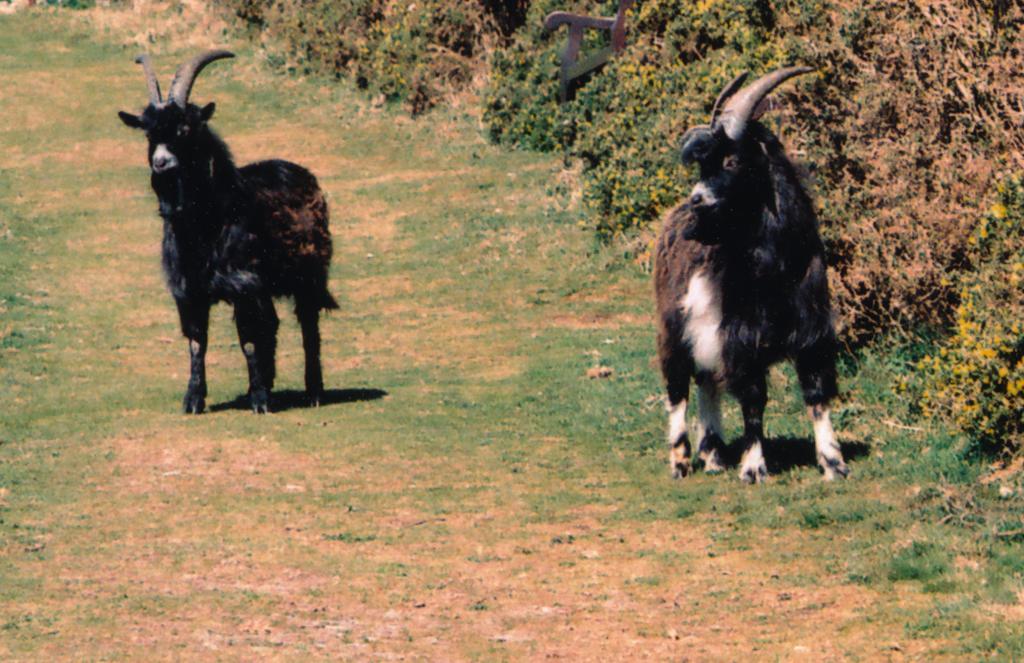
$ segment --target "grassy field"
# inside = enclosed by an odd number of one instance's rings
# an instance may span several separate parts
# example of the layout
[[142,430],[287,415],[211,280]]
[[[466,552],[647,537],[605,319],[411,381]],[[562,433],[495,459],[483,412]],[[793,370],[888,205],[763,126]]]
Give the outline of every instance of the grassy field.
[[[241,163],[273,155],[310,166],[330,196],[336,252],[331,285],[343,307],[323,323],[327,404],[315,410],[298,406],[302,356],[298,328],[283,302],[276,412],[259,418],[244,408],[245,370],[227,307],[216,308],[211,330],[209,414],[189,419],[178,413],[189,361],[159,269],[160,224],[148,183],[144,139],[117,121],[116,110],[139,110],[146,90],[132,50],[64,13],[33,12],[0,18],[0,451],[0,660],[281,658],[570,659],[800,659],[1011,659],[1024,656],[1024,503],[1019,484],[979,480],[989,468],[963,459],[961,441],[928,422],[912,421],[893,388],[909,350],[847,357],[836,423],[854,474],[847,482],[821,483],[792,372],[776,370],[767,420],[773,476],[764,488],[743,487],[733,474],[671,481],[666,462],[660,380],[654,367],[649,277],[579,229],[580,214],[560,193],[561,164],[546,156],[501,151],[482,140],[476,118],[451,109],[413,121],[333,84],[276,76],[241,42],[238,60],[213,65],[196,86],[196,101],[217,100],[216,126]],[[185,53],[165,54],[156,60],[165,80]],[[738,412],[730,403],[726,426],[738,435]],[[608,379],[587,379],[598,364],[614,370]]]

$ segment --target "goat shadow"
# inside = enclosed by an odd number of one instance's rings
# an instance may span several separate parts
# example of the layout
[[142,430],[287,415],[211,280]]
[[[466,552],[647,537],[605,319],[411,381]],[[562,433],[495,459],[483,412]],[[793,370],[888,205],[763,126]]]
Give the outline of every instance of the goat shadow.
[[[326,389],[320,401],[320,407],[339,404],[372,401],[381,399],[388,395],[387,391],[374,388],[353,388],[349,389]],[[281,412],[303,408],[312,408],[304,391],[294,389],[272,390],[270,398],[270,412]],[[208,410],[212,413],[233,410],[251,410],[250,402],[248,394],[241,394],[232,400],[211,405]]]
[[[762,445],[764,455],[769,474],[773,475],[789,471],[798,467],[818,467],[814,443],[811,438],[784,436],[765,439]],[[735,467],[739,465],[744,445],[742,439],[726,444],[720,458],[727,467]],[[840,442],[840,448],[845,460],[855,460],[866,456],[870,451],[870,446],[862,442]]]

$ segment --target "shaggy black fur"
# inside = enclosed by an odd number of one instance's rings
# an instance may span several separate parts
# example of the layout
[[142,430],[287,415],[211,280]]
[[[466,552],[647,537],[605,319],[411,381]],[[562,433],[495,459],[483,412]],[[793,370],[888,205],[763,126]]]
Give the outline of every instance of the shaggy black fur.
[[[315,177],[301,166],[282,160],[263,161],[237,169],[226,145],[208,125],[214,104],[200,108],[190,103],[183,109],[173,103],[157,106],[150,104],[140,117],[122,112],[118,115],[127,126],[143,129],[148,139],[152,187],[157,196],[164,225],[162,260],[167,283],[178,308],[182,331],[190,343],[191,373],[183,405],[186,413],[202,413],[207,393],[205,363],[210,305],[222,300],[234,306],[237,331],[249,370],[249,395],[254,412],[268,412],[269,394],[275,379],[275,356],[278,321],[272,297],[294,296],[296,314],[301,325],[306,362],[305,381],[308,398],[315,404],[322,396],[323,384],[320,361],[319,311],[338,308],[326,285],[332,250],[327,206]],[[164,156],[171,154],[176,165],[167,168]]]
[[[837,393],[835,364],[837,344],[833,327],[823,248],[812,203],[777,138],[759,122],[752,122],[740,142],[732,141],[723,131],[707,128],[692,135],[683,150],[684,161],[698,163],[701,180],[692,197],[668,215],[656,247],[655,283],[658,306],[659,356],[671,406],[688,399],[690,378],[696,372],[699,385],[706,380],[722,381],[741,404],[744,420],[744,441],[747,447],[763,440],[763,417],[767,396],[766,374],[771,365],[788,358],[795,362],[807,406],[825,406]],[[699,373],[684,334],[688,318],[680,305],[692,277],[700,272],[708,279],[721,310],[722,368],[718,374]],[[713,435],[698,446],[702,450],[718,447],[722,441]]]

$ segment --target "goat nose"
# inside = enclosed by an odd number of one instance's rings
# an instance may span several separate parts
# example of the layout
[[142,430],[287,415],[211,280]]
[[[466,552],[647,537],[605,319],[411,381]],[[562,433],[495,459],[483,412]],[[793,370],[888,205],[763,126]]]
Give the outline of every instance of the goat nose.
[[161,156],[156,156],[153,161],[153,166],[154,170],[158,171],[162,171],[167,165],[168,161],[165,157]]
[[704,195],[700,192],[694,192],[690,198],[690,204],[693,206],[697,206],[701,205],[704,201]]

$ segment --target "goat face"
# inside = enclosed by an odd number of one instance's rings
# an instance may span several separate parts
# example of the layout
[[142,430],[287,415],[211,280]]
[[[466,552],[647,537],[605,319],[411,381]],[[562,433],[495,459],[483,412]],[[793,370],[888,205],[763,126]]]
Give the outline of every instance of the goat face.
[[202,53],[179,67],[173,80],[166,101],[162,98],[159,86],[148,56],[142,54],[135,60],[144,67],[149,93],[149,104],[140,116],[120,111],[119,116],[122,122],[130,127],[145,130],[149,144],[148,155],[152,173],[158,176],[172,172],[181,165],[194,163],[194,155],[198,153],[206,126],[216,106],[212,103],[200,108],[188,102],[188,98],[196,78],[205,66],[219,59],[234,57],[229,51],[213,50]]
[[763,199],[763,190],[769,179],[767,158],[757,141],[746,136],[735,142],[722,129],[699,128],[689,133],[682,149],[682,161],[687,164],[696,164],[699,169],[699,179],[687,202],[692,212],[692,221],[683,231],[683,238],[709,245],[719,244],[737,234],[745,234],[746,229],[741,227],[744,219],[751,218]]
[[741,74],[722,90],[713,106],[710,124],[695,127],[686,132],[682,141],[682,159],[684,163],[699,165],[700,178],[689,199],[692,221],[683,231],[684,238],[709,245],[720,244],[731,238],[742,238],[750,234],[751,229],[743,226],[756,220],[762,207],[767,203],[770,183],[769,161],[761,142],[766,130],[756,121],[768,107],[767,95],[776,87],[789,78],[812,70],[800,67],[792,67],[773,72],[740,90],[748,74]]
[[149,105],[139,117],[125,112],[119,112],[119,117],[129,127],[141,129],[145,132],[148,142],[148,158],[152,173],[158,175],[171,172],[182,164],[194,163],[196,155],[200,153],[200,139],[215,109],[215,104],[211,103],[201,108],[189,103],[183,110],[174,104],[159,106]]

